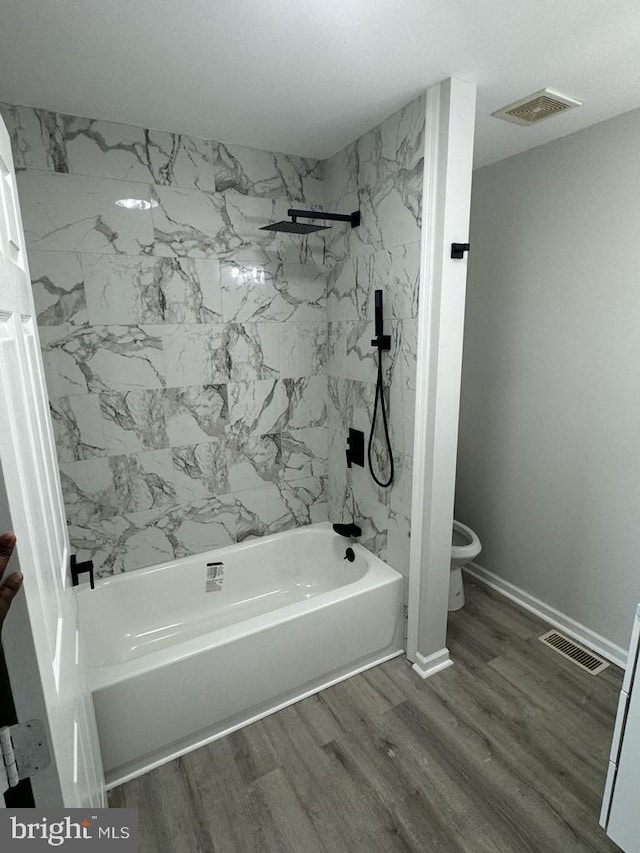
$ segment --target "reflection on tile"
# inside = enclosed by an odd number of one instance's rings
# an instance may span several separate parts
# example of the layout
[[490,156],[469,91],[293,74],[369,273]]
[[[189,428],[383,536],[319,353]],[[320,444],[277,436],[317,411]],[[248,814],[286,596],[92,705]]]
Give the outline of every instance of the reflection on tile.
[[45,252],[30,250],[28,254],[29,266],[37,315],[38,326],[54,326],[68,323],[77,326],[85,325],[89,322],[85,294],[85,288],[79,256],[73,253],[61,252]]
[[145,185],[127,183],[85,176],[63,175],[28,170],[18,175],[18,187],[26,241],[29,249],[136,254],[148,253],[153,245],[153,233],[150,211],[132,210],[115,205],[116,199],[149,197],[150,188]]
[[218,261],[203,260],[102,255],[83,255],[82,260],[90,319],[93,324],[174,323],[220,322],[221,317],[221,299]]
[[233,190],[244,195],[275,198],[285,198],[292,201],[303,201],[307,203],[323,203],[323,189],[319,161],[288,155],[274,153],[233,145],[214,144],[216,191],[221,192]]
[[222,264],[221,276],[224,320],[242,323],[264,321],[311,321],[320,322],[325,320],[326,294],[326,273],[312,264],[284,264],[280,262],[257,264],[253,262],[227,261]]

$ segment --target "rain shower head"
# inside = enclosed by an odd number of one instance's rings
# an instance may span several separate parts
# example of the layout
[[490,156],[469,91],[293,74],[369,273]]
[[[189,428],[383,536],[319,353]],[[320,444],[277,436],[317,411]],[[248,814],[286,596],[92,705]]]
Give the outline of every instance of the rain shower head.
[[289,209],[286,214],[291,218],[290,222],[285,220],[261,227],[260,230],[266,230],[278,232],[292,233],[302,235],[329,228],[331,226],[321,225],[304,224],[297,222],[298,217],[309,219],[319,219],[332,221],[349,222],[352,228],[360,225],[360,211],[356,211],[350,214],[341,214],[318,211],[310,211],[293,209]]
[[276,232],[282,232],[303,235],[321,230],[327,230],[330,226],[317,225],[300,223],[296,221],[283,220],[263,227],[259,230],[268,230]]

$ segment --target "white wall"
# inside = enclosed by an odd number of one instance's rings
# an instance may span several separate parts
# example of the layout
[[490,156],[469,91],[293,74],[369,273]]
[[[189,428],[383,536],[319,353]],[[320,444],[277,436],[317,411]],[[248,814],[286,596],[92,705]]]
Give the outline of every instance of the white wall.
[[640,596],[640,111],[634,111],[478,171],[474,174],[456,503],[456,517],[476,529],[484,546],[478,563],[618,645],[627,647],[635,605]]

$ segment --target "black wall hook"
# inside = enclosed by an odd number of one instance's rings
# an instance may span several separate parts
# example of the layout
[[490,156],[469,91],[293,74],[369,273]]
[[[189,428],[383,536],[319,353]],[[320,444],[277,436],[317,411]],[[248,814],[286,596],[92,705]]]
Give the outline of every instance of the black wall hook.
[[451,243],[451,259],[461,259],[464,257],[464,253],[470,251],[470,243]]

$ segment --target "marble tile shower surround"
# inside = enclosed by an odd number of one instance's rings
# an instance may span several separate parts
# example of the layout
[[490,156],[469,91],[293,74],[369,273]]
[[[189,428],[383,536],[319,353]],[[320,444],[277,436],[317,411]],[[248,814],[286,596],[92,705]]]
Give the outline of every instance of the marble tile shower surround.
[[[81,558],[94,557],[99,575],[132,569],[247,538],[326,518],[327,446],[326,415],[327,381],[326,267],[324,243],[261,232],[260,226],[284,216],[290,203],[321,206],[324,189],[317,161],[3,104],[0,109],[11,133],[71,541]],[[144,212],[116,207],[116,199],[147,198],[158,205]]]
[[[94,557],[99,575],[128,570],[327,517],[327,505],[344,516],[348,505],[367,518],[367,544],[403,570],[410,509],[410,459],[415,357],[423,99],[419,99],[325,163],[166,133],[0,104],[11,135],[71,539],[81,558]],[[385,360],[385,375],[393,406],[392,439],[400,458],[394,489],[378,494],[365,471],[346,476],[343,439],[348,425],[369,429],[374,372],[371,346],[371,292],[380,285],[385,291],[385,310],[393,326],[394,348]],[[339,227],[305,238],[260,231],[263,224],[283,218],[290,203],[348,211],[361,207],[365,224],[358,229]],[[149,198],[158,205],[144,212],[115,207],[116,198]]]
[[[350,232],[327,232],[327,255],[331,263],[327,292],[328,352],[329,516],[345,521],[357,518],[363,529],[362,543],[407,576],[409,559],[416,369],[425,107],[425,99],[420,97],[322,164],[327,204],[337,209],[361,209],[363,226]],[[349,425],[364,430],[368,437],[375,396],[376,354],[370,343],[374,335],[374,290],[383,289],[385,329],[392,337],[391,351],[383,353],[383,373],[396,478],[388,490],[376,486],[366,469],[345,469],[342,437]],[[385,474],[388,462],[379,414],[372,454],[379,473]]]

